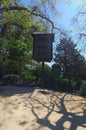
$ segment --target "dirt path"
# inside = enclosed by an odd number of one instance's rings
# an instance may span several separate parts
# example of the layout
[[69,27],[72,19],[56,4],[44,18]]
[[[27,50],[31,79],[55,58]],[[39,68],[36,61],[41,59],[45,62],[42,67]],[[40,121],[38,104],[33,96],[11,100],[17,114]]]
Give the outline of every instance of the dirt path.
[[5,87],[0,87],[0,130],[86,130],[86,98],[83,98],[79,96],[75,96],[70,94],[64,93],[55,92],[41,89],[37,88],[21,87],[15,87],[9,86],[11,87],[3,86]]

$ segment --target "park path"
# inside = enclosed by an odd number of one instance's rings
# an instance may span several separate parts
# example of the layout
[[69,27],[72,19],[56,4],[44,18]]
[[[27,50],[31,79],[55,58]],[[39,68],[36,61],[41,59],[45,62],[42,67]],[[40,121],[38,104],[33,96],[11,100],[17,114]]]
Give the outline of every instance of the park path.
[[86,98],[65,93],[56,92],[45,89],[41,89],[32,87],[9,86],[1,86],[0,89],[0,130],[86,130]]

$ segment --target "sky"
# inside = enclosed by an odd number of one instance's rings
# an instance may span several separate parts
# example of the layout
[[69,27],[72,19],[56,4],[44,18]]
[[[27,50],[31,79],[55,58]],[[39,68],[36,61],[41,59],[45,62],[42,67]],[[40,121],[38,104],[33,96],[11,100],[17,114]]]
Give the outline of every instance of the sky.
[[56,9],[57,7],[57,11],[58,9],[61,14],[61,17],[58,18],[57,23],[59,23],[59,25],[61,25],[65,28],[69,28],[69,27],[71,23],[71,21],[73,17],[76,13],[77,11],[76,6],[73,2],[71,5],[65,5],[65,4],[61,2],[58,4],[57,5]]
[[[58,18],[57,23],[61,24],[61,26],[62,24],[64,28],[65,27],[66,29],[67,25],[68,27],[72,17],[76,14],[78,9],[82,6],[83,6],[83,1],[85,5],[86,1],[86,0],[52,0],[55,2],[56,6],[55,8],[56,8],[59,13],[60,11],[61,16],[59,17]],[[32,0],[23,0],[21,1],[27,5],[33,2],[32,1]],[[38,5],[36,4],[38,0],[33,0],[34,4],[34,5]]]
[[[64,24],[63,21],[66,21],[68,24],[68,20],[70,23],[71,18],[76,14],[79,7],[81,6],[82,0],[72,0],[70,4],[67,5],[67,4],[63,2],[59,2],[57,5],[57,10],[59,10],[62,14],[62,19],[60,19],[60,22]],[[64,26],[66,26],[65,24]],[[81,1],[81,2],[80,3],[80,1]]]
[[[60,12],[62,16],[60,18],[59,16],[56,22],[58,22],[56,23],[62,26],[64,28],[70,30],[75,31],[75,28],[77,32],[78,31],[80,31],[77,29],[80,29],[76,26],[76,29],[75,27],[76,24],[74,25],[73,19],[77,13],[83,6],[83,0],[68,0],[70,1],[69,5],[67,2],[62,2],[66,0],[61,0],[61,2],[57,3],[57,5],[56,9],[60,11],[58,12]],[[84,5],[86,2],[86,0],[84,0]]]
[[[69,30],[73,30],[74,24],[73,26],[72,21],[73,17],[77,14],[77,12],[80,8],[86,4],[86,0],[53,0],[55,3],[55,7],[57,11],[58,12],[59,12],[58,18],[56,13],[56,17],[54,14],[54,18],[52,14],[51,16],[51,20],[52,18],[56,27],[57,25],[57,27],[60,26],[64,28]],[[34,3],[34,5],[38,6],[37,3],[39,0],[22,0],[22,2],[26,4],[26,6]],[[49,10],[49,16],[51,12]]]
[[[81,22],[80,20],[81,23],[79,25],[73,21],[73,19],[76,15],[79,10],[81,10],[82,7],[84,11],[85,9],[86,11],[86,0],[53,0],[55,3],[55,7],[57,11],[58,13],[59,11],[59,15],[55,14],[54,16],[52,15],[50,16],[51,20],[53,20],[56,27],[60,27],[68,31],[71,31],[71,35],[72,35],[75,41],[77,41],[77,36],[76,36],[81,30],[82,25],[83,23],[81,19],[80,18]],[[31,0],[22,0],[27,6],[29,3],[29,1],[33,1]],[[38,0],[33,0],[36,3]],[[49,13],[50,15],[50,12]],[[80,49],[80,46],[79,47]]]

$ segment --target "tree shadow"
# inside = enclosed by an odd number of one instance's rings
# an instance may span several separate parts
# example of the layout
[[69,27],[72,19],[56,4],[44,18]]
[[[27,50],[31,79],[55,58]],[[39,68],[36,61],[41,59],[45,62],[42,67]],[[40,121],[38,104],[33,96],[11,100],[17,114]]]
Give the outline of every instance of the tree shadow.
[[[7,88],[2,88],[6,90],[5,91],[1,91],[0,94],[2,96],[7,97],[7,98],[16,94],[19,94],[13,100],[9,99],[7,103],[6,100],[3,105],[2,110],[3,110],[8,113],[9,113],[10,118],[13,115],[11,114],[18,111],[16,110],[20,110],[22,104],[22,108],[24,111],[28,109],[28,116],[29,118],[29,111],[33,112],[32,113],[31,117],[35,118],[34,123],[35,121],[38,125],[39,123],[39,128],[37,128],[37,130],[42,128],[43,126],[43,129],[46,129],[46,127],[51,130],[78,130],[78,127],[81,127],[81,129],[86,129],[86,98],[74,98],[74,96],[70,94],[57,92],[52,91],[48,90],[38,89],[35,92],[36,88],[32,87],[11,87],[5,87]],[[28,124],[29,121],[33,121],[28,118],[23,118],[22,116],[19,117],[22,117],[22,121],[17,124],[22,127]],[[11,109],[7,109],[8,106]],[[79,108],[80,108],[80,110],[76,110]],[[0,125],[0,126],[4,124],[0,124]],[[4,121],[5,120],[1,121],[4,122]],[[25,116],[27,115],[22,115]],[[31,126],[34,127],[36,126]]]
[[[86,101],[83,108],[83,112],[78,112],[72,113],[74,112],[68,112],[65,106],[64,102],[66,94],[65,94],[60,101],[61,107],[59,113],[63,114],[63,115],[56,123],[57,129],[59,129],[64,130],[64,126],[63,126],[66,121],[69,121],[71,125],[70,126],[69,130],[76,130],[78,126],[83,127],[85,127],[86,129],[86,113],[85,115],[86,107]],[[78,115],[78,114],[82,114],[83,115]],[[69,104],[72,105],[74,104]],[[80,107],[79,105],[78,107]],[[77,109],[76,107],[75,109]]]
[[0,86],[0,96],[7,97],[8,97],[18,94],[31,93],[35,90],[35,87],[28,87],[24,85],[25,86]]
[[[36,118],[36,122],[42,126],[44,127],[48,127],[49,129],[56,130],[75,130],[79,127],[86,128],[86,99],[84,99],[83,108],[82,107],[82,112],[76,112],[78,111],[72,112],[73,108],[75,110],[77,109],[77,107],[81,107],[82,104],[78,104],[78,106],[77,105],[73,107],[73,105],[74,104],[70,104],[72,107],[72,108],[69,112],[69,110],[67,110],[66,104],[65,106],[65,101],[69,103],[70,103],[70,99],[66,99],[68,94],[65,94],[61,95],[60,93],[56,94],[52,92],[51,97],[50,95],[50,99],[49,103],[50,102],[49,106],[48,106],[39,100],[40,99],[35,98],[32,96],[28,97],[30,98],[29,102],[31,106],[31,109],[33,114]],[[41,105],[41,107],[43,107],[47,109],[47,112],[45,116],[41,118],[39,114],[38,114],[36,110],[37,110],[34,104],[33,105],[33,101],[34,101]],[[53,114],[53,112],[57,114],[60,114],[61,115],[59,120],[58,118],[55,123],[55,125],[53,125],[49,119],[49,118],[52,114],[52,119],[53,117],[52,112]],[[68,123],[71,125],[66,126],[66,123]],[[72,98],[71,96],[71,100],[73,100]],[[74,100],[75,102],[78,100]],[[47,96],[46,93],[45,96]],[[55,108],[56,106],[57,108],[57,109]],[[81,100],[80,101],[81,103]]]
[[45,95],[50,93],[47,91],[40,90],[39,92]]

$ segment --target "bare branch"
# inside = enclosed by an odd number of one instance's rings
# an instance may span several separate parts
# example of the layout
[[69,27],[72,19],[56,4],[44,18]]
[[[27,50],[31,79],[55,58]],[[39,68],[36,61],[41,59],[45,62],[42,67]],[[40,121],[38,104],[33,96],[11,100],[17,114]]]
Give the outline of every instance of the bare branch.
[[86,34],[85,33],[81,33],[79,34],[81,39],[82,36],[86,37]]
[[86,15],[86,11],[82,11],[84,12],[78,12],[78,16],[79,15],[81,14]]

